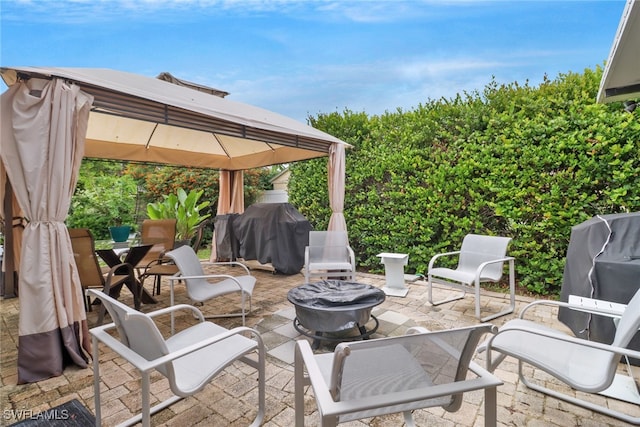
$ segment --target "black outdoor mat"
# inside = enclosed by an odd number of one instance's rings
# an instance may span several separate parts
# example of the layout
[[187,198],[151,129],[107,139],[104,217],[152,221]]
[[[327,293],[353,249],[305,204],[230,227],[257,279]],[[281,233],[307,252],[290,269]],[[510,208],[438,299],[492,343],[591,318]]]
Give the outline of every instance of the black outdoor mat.
[[95,425],[95,418],[85,406],[76,399],[70,401],[58,406],[37,414],[32,414],[27,411],[14,415],[18,418],[26,418],[23,420],[15,423],[8,426],[33,427],[38,427],[42,426],[51,427],[87,427]]

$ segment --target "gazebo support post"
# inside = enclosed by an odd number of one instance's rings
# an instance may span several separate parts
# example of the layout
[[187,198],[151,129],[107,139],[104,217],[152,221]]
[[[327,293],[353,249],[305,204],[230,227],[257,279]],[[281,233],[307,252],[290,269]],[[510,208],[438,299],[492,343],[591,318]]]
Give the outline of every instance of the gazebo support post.
[[12,205],[13,191],[8,178],[5,183],[3,204],[4,220],[4,247],[3,262],[4,268],[2,272],[2,286],[1,293],[4,298],[12,298],[17,296],[16,289],[16,284],[17,280],[14,263],[13,242],[14,238],[13,233],[13,212]]

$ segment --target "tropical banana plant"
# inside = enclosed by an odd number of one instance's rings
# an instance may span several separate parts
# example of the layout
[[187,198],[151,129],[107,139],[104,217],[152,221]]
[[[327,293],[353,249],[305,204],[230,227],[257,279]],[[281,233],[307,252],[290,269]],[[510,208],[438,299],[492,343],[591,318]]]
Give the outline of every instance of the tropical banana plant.
[[190,240],[195,234],[200,223],[210,217],[211,213],[201,214],[201,211],[210,205],[210,201],[198,202],[204,191],[191,190],[188,194],[183,188],[177,188],[177,194],[164,195],[162,201],[149,203],[147,205],[147,214],[150,219],[176,219],[176,240]]

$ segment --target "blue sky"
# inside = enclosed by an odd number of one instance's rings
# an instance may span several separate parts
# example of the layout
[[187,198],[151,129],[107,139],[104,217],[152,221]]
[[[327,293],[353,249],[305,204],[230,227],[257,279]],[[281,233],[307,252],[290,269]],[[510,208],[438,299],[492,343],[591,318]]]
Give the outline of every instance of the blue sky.
[[231,92],[228,98],[258,106],[304,121],[309,116],[348,109],[375,115],[400,108],[407,111],[429,100],[452,97],[465,91],[482,90],[493,78],[500,83],[540,84],[545,75],[553,79],[560,73],[579,72],[605,63],[625,4],[623,0],[585,1],[380,0],[376,1],[210,0],[70,0],[0,0],[0,65],[111,68],[154,77],[165,70],[180,78]]

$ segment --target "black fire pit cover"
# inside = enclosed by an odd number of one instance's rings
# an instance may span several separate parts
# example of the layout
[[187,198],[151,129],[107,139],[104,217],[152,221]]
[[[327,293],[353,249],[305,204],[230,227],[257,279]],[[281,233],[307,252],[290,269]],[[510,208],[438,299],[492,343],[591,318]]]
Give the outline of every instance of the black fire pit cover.
[[296,316],[301,325],[311,330],[331,332],[344,330],[359,325],[364,325],[370,317],[371,309],[385,301],[385,295],[382,290],[370,285],[360,283],[337,280],[326,280],[322,281],[306,284],[291,289],[288,293],[288,300],[296,307]]

